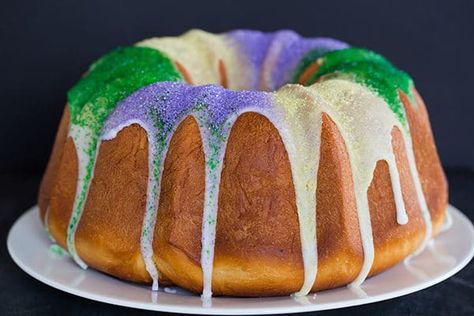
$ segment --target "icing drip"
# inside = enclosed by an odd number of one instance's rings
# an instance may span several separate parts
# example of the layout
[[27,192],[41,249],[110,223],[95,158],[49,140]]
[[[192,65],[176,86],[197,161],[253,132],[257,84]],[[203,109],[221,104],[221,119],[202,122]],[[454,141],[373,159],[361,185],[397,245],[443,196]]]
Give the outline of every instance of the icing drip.
[[425,224],[425,235],[423,240],[416,251],[412,255],[416,255],[420,253],[425,249],[432,235],[432,222],[428,207],[422,190],[421,183],[417,169],[415,160],[415,156],[413,151],[413,147],[410,135],[406,131],[404,137],[405,140],[408,163],[411,175],[415,185],[415,189],[419,205],[421,209],[422,216]]
[[301,86],[286,85],[276,93],[276,112],[280,112],[281,123],[276,125],[282,137],[289,158],[295,190],[296,203],[299,223],[304,273],[304,281],[302,287],[295,295],[300,296],[307,295],[310,291],[316,278],[317,270],[316,211],[317,172],[319,164],[320,138],[322,121],[320,108],[314,104],[308,89]]
[[397,224],[403,225],[408,223],[408,218],[403,199],[400,181],[400,177],[393,152],[393,151],[387,153],[387,157],[384,159],[388,162],[389,171],[396,209],[397,215]]
[[72,139],[76,148],[76,150],[78,161],[78,177],[72,213],[70,218],[66,237],[68,250],[72,257],[81,268],[86,269],[87,265],[81,260],[77,253],[75,246],[75,234],[84,206],[87,196],[90,183],[93,177],[93,173],[95,165],[97,150],[100,144],[91,129],[73,124],[70,127],[69,135]]
[[[151,130],[153,131],[147,131],[149,147],[150,149],[148,161],[148,175],[147,196],[144,220],[142,226],[140,247],[141,249],[142,257],[152,280],[152,290],[157,291],[159,287],[158,279],[159,275],[153,260],[153,247],[152,243],[157,214],[157,208],[159,204],[159,194],[161,187],[161,179],[163,171],[163,163],[167,148],[165,146],[169,141],[170,135],[163,131]],[[163,136],[164,139],[160,139],[160,131]]]

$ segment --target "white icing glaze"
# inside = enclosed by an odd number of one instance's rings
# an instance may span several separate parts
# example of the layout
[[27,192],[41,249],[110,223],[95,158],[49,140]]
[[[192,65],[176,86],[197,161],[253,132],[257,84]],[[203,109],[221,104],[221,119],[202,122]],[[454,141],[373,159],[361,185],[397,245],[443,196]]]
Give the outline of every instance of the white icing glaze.
[[321,114],[321,108],[315,104],[309,89],[298,85],[286,85],[276,93],[276,111],[281,120],[279,131],[288,154],[293,179],[300,232],[304,272],[304,281],[302,287],[295,295],[300,296],[306,295],[310,292],[316,278],[317,270],[316,208],[317,171],[319,166],[320,138],[322,121]]
[[411,256],[417,255],[426,248],[427,244],[430,239],[432,235],[432,222],[428,207],[423,193],[415,160],[411,138],[408,132],[405,132],[404,135],[405,144],[410,172],[415,185],[415,189],[419,205],[421,209],[421,213],[425,224],[425,236],[422,242],[417,249]]
[[[217,153],[213,153],[213,149],[210,145],[212,136],[207,127],[207,119],[199,115],[193,115],[198,123],[203,145],[203,150],[205,158],[205,181],[204,204],[202,222],[201,247],[201,266],[203,273],[203,287],[202,298],[210,298],[212,295],[212,279],[215,245],[218,204],[218,195],[223,162],[223,158],[230,130],[229,128],[223,136]],[[213,155],[217,155],[217,165],[213,170],[209,166],[209,160]],[[232,126],[237,116],[228,119],[228,124]]]
[[386,160],[388,164],[394,198],[397,214],[397,224],[403,225],[408,223],[408,216],[406,211],[401,188],[400,178],[393,151],[387,154]]
[[[69,132],[69,137],[71,137],[75,146],[78,162],[78,176],[73,208],[67,232],[67,247],[69,252],[74,260],[81,268],[86,269],[87,265],[79,256],[75,247],[75,235],[86,203],[90,185],[93,177],[95,167],[96,159],[100,145],[100,141],[98,141],[96,145],[95,156],[91,161],[88,151],[93,145],[91,136],[93,133],[89,128],[73,124],[72,123]],[[90,177],[89,181],[86,180],[88,165],[92,164]]]
[[398,172],[394,172],[396,165],[393,152],[391,132],[395,126],[402,130],[401,125],[394,114],[383,100],[368,89],[358,84],[345,80],[333,79],[318,83],[310,87],[317,99],[317,103],[326,103],[324,110],[336,124],[345,142],[351,166],[354,189],[362,244],[364,253],[364,263],[356,279],[352,281],[351,286],[359,286],[365,279],[370,271],[375,256],[367,192],[371,182],[376,165],[379,160],[387,161],[391,175],[398,214],[406,215],[401,195],[400,182]]
[[[161,179],[163,171],[164,159],[166,153],[165,149],[161,155],[157,157],[157,152],[156,143],[153,131],[148,130],[146,124],[139,124],[145,129],[147,133],[149,147],[148,160],[148,164],[147,195],[145,213],[142,226],[140,244],[141,253],[147,270],[152,278],[152,290],[157,292],[159,285],[158,280],[159,276],[158,271],[153,260],[153,239],[158,209],[161,185]],[[156,163],[155,158],[162,162],[158,163],[159,169],[155,170]],[[158,174],[158,179],[154,176],[156,171]]]

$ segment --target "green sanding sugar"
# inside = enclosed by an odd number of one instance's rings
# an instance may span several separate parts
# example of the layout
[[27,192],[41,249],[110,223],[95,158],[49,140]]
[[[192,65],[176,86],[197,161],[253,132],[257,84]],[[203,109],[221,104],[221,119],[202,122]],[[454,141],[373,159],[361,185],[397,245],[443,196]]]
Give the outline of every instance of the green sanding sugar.
[[131,47],[119,48],[105,55],[91,66],[88,73],[68,92],[68,98],[71,114],[72,123],[84,127],[88,127],[97,134],[108,115],[115,107],[118,102],[140,88],[158,81],[174,81],[181,80],[181,76],[175,68],[170,59],[157,50],[150,48],[133,46]]
[[342,49],[344,50],[333,51],[325,55],[318,60],[319,68],[310,78],[306,83],[308,86],[324,76],[331,78],[337,77],[352,80],[366,86],[374,91],[385,100],[392,110],[397,116],[400,122],[405,125],[406,123],[405,111],[398,95],[398,90],[402,91],[412,99],[412,91],[413,82],[409,75],[399,70],[382,56],[378,54],[368,50],[357,48]]
[[374,52],[365,49],[357,48],[348,48],[341,50],[333,51],[328,53],[322,57],[322,62],[320,62],[320,66],[317,73],[328,73],[342,64],[353,63],[365,62],[369,62],[378,64],[389,67],[394,68],[392,64],[382,56]]

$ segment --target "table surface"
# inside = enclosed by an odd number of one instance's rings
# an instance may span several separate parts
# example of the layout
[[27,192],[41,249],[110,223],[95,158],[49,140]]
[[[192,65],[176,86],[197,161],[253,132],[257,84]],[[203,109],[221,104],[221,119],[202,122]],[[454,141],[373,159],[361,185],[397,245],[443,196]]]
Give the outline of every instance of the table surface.
[[[154,315],[158,313],[130,309],[92,301],[59,291],[44,284],[30,277],[16,266],[8,254],[6,246],[6,237],[11,226],[21,213],[36,203],[36,197],[40,176],[23,174],[12,175],[0,175],[0,288],[0,315],[52,315],[68,313],[68,315],[124,315],[132,313],[136,315]],[[318,312],[318,315],[345,315],[349,313],[353,315],[377,314],[390,315],[418,315],[422,314],[437,315],[474,315],[474,265],[472,260],[462,271],[444,282],[419,292],[395,299],[366,305],[330,311]],[[474,171],[464,168],[448,168],[446,172],[450,187],[450,202],[465,213],[474,222]]]

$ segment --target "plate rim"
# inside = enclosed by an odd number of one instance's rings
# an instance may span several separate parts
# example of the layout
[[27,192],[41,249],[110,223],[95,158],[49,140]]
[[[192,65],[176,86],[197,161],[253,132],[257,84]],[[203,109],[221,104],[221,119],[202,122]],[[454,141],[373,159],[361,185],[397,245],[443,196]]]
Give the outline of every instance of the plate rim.
[[[155,311],[185,314],[216,315],[216,314],[227,315],[257,315],[276,314],[309,312],[336,309],[357,306],[384,301],[389,299],[401,297],[428,288],[445,280],[456,274],[466,266],[471,261],[474,256],[474,244],[472,244],[466,256],[454,267],[444,274],[430,279],[421,283],[397,290],[391,292],[374,295],[361,299],[355,299],[346,301],[342,306],[340,302],[331,302],[318,305],[313,304],[294,306],[276,306],[271,308],[265,307],[249,309],[241,309],[235,310],[231,308],[194,306],[182,305],[164,305],[160,304],[154,305],[159,308],[153,308],[151,304],[136,302],[129,300],[125,300],[89,292],[79,289],[72,288],[57,282],[51,280],[30,268],[19,259],[12,248],[12,233],[17,226],[24,221],[26,217],[36,215],[32,213],[38,212],[39,206],[35,205],[29,208],[18,217],[10,228],[7,237],[7,247],[9,255],[18,267],[33,278],[51,287],[67,293],[91,300],[109,304],[132,308]],[[474,239],[474,225],[464,213],[451,204],[448,204],[446,209],[450,212],[453,217],[467,225],[472,238]],[[245,298],[230,298],[240,300]],[[231,297],[225,297],[226,300]]]

